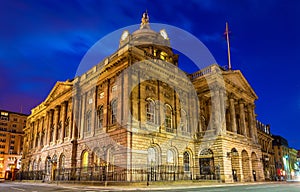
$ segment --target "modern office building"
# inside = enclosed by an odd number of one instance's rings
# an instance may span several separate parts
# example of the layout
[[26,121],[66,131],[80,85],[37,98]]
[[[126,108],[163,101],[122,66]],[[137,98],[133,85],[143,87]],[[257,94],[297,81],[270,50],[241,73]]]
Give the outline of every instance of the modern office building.
[[0,178],[10,179],[14,177],[15,172],[20,169],[22,153],[23,143],[24,129],[26,124],[26,120],[28,115],[20,113],[13,112],[5,110],[0,110]]

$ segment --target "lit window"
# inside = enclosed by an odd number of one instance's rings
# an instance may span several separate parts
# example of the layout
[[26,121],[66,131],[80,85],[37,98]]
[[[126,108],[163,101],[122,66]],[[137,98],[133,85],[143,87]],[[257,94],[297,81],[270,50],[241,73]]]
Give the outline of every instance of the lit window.
[[174,164],[174,155],[173,151],[169,149],[167,152],[167,163],[170,164]]
[[156,152],[154,148],[152,147],[148,149],[148,162],[151,166],[155,165],[156,161]]
[[167,56],[167,53],[166,53],[162,51],[160,54],[160,59],[162,60],[166,60]]
[[146,114],[147,118],[146,116],[148,122],[154,123],[155,121],[155,104],[153,100],[149,99],[148,98],[146,105]]
[[171,132],[173,132],[172,127],[172,110],[171,106],[167,105],[165,105],[165,123],[166,131]]
[[85,151],[82,155],[82,167],[84,168],[88,167],[88,161],[89,155],[87,151]]
[[184,162],[184,171],[190,171],[190,160],[189,153],[188,152],[184,152],[183,156],[184,156],[183,162],[184,160],[183,164]]
[[117,122],[117,100],[113,100],[111,103],[111,123],[114,124]]

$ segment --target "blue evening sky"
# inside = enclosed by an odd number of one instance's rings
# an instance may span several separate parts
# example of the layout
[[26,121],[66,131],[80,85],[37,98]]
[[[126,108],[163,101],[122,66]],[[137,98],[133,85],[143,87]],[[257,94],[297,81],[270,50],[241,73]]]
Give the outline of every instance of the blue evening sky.
[[183,1],[177,0],[150,1],[142,0],[121,1],[115,0],[106,1],[96,0],[7,0],[0,3],[0,108],[20,112],[21,107],[24,113],[29,113],[32,108],[44,100],[56,82],[72,79],[83,56],[90,47],[104,36],[120,28],[140,23],[142,13],[147,9],[150,17],[150,22],[172,25],[185,30],[194,35],[206,45],[213,55],[218,63],[223,66],[227,64],[226,42],[222,36],[225,28],[225,22],[228,21],[231,32],[232,64],[234,69],[240,69],[257,94],[259,98],[256,102],[257,119],[266,124],[270,124],[272,133],[281,135],[287,139],[290,146],[300,150],[299,132],[300,124],[300,83],[298,71],[300,63],[300,1],[296,0],[196,0]]

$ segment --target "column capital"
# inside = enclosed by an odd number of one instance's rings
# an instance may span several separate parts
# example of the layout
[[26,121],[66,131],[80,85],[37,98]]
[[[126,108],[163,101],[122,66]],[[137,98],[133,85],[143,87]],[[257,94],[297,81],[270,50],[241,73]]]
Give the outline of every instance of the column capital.
[[240,104],[245,104],[245,100],[243,99],[239,99],[238,102]]

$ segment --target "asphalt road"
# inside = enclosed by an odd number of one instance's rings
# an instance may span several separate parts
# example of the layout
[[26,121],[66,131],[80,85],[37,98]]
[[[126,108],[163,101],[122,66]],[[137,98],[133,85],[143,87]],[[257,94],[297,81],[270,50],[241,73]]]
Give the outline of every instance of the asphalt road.
[[241,192],[245,191],[254,192],[252,191],[259,192],[300,192],[300,183],[290,183],[280,182],[276,183],[250,184],[236,185],[238,184],[229,185],[207,186],[153,186],[150,188],[127,187],[123,189],[122,187],[94,187],[70,185],[57,185],[53,184],[31,183],[5,182],[3,183],[0,183],[0,192],[71,192],[75,191],[80,192],[87,192],[110,191],[154,191],[161,192],[165,191],[178,192],[188,192],[192,191],[211,192],[221,192],[225,191],[232,192]]

